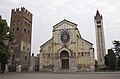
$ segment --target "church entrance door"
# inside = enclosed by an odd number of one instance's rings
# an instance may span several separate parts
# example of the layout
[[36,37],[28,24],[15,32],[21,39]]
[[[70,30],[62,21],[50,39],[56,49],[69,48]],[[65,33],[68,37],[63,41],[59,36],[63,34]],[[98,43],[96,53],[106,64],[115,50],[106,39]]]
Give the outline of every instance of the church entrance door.
[[62,59],[62,69],[69,69],[69,59]]
[[67,51],[63,51],[60,53],[61,63],[62,69],[69,69],[69,53]]

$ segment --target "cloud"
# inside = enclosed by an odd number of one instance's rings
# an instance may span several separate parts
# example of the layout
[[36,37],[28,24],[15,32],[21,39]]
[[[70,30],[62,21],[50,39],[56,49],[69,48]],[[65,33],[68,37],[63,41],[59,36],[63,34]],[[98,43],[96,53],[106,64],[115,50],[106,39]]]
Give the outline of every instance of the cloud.
[[52,37],[52,31],[53,27],[51,27],[65,18],[69,20],[78,24],[78,27],[83,38],[87,39],[88,40],[94,44],[95,49],[96,49],[95,40],[95,31],[94,16],[96,12],[97,8],[103,16],[104,27],[106,43],[106,48],[108,48],[112,47],[111,41],[113,41],[113,39],[120,39],[119,35],[120,29],[119,25],[120,23],[120,7],[120,1],[118,0],[79,0],[1,0],[0,5],[0,15],[2,15],[9,23],[11,14],[10,13],[12,8],[24,7],[28,9],[32,14],[33,12],[33,27],[32,40],[32,52],[39,53],[39,46]]

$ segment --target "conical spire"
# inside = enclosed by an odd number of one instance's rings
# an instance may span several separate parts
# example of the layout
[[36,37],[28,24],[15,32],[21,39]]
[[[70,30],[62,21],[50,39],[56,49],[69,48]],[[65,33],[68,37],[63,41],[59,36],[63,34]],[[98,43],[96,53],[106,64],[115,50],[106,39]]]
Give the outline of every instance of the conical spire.
[[102,14],[101,16],[98,10],[97,10],[95,18],[95,20],[101,20],[102,18]]
[[97,9],[96,16],[100,16],[100,14],[98,10]]

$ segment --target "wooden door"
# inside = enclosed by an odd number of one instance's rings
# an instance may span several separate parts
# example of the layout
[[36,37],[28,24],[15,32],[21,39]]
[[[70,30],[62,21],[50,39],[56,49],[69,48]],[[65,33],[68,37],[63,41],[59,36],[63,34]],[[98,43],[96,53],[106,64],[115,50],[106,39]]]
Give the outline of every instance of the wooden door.
[[69,59],[62,59],[62,69],[69,69]]

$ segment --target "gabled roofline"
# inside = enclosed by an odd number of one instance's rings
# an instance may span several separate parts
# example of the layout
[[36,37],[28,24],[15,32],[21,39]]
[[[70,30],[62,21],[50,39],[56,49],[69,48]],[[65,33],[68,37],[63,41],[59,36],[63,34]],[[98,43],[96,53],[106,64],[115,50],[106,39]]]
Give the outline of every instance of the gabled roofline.
[[94,44],[82,38],[81,39],[93,45]]
[[87,42],[93,45],[94,44],[86,40],[81,37],[78,36],[78,37]]
[[78,25],[74,23],[65,19],[61,21],[53,26],[53,28],[61,23],[65,21],[77,26]]
[[53,37],[46,42],[41,45],[40,48],[47,44],[49,42],[53,39]]

